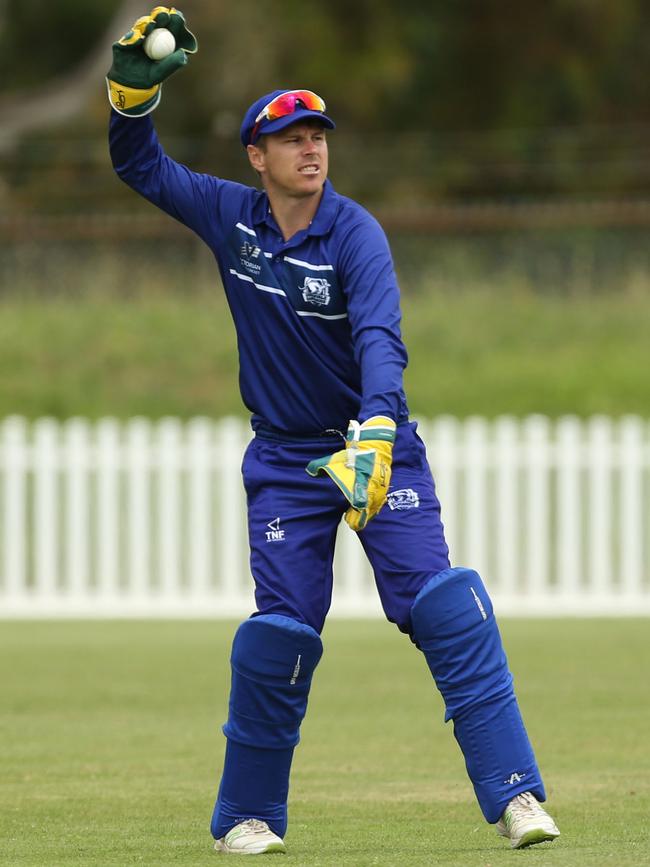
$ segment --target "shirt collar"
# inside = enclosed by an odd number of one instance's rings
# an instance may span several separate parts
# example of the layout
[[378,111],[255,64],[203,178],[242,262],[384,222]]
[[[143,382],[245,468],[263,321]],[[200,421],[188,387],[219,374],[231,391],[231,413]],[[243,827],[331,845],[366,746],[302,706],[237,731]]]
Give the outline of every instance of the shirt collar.
[[[317,211],[310,225],[305,231],[305,235],[319,236],[329,233],[334,223],[339,207],[339,197],[330,181],[326,180],[324,185],[323,192]],[[254,225],[265,223],[278,232],[278,227],[271,213],[267,195],[262,191],[258,195],[253,205],[252,214],[252,220]]]
[[334,223],[335,218],[339,208],[339,196],[335,191],[330,181],[327,179],[324,185],[323,194],[316,213],[306,234],[313,235],[324,235],[330,232]]

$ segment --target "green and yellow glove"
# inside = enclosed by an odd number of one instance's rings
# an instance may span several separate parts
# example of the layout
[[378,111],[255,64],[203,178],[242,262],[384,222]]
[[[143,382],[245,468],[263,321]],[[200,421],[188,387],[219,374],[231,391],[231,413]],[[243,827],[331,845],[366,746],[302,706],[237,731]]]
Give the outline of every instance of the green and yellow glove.
[[346,448],[324,457],[311,461],[305,469],[313,477],[326,472],[351,504],[345,514],[345,520],[354,531],[362,530],[379,511],[386,501],[391,475],[392,450],[396,432],[396,424],[392,419],[376,415],[361,424],[357,421],[350,421],[346,439]]
[[[142,116],[154,110],[160,101],[162,82],[178,69],[187,63],[187,55],[197,51],[197,40],[187,28],[182,13],[172,7],[156,6],[148,16],[139,17],[129,32],[112,45],[113,63],[107,75],[108,97],[112,107],[121,114],[128,116]],[[163,59],[156,61],[149,58],[143,49],[143,44],[147,36],[156,28],[166,28],[174,35],[177,49]]]

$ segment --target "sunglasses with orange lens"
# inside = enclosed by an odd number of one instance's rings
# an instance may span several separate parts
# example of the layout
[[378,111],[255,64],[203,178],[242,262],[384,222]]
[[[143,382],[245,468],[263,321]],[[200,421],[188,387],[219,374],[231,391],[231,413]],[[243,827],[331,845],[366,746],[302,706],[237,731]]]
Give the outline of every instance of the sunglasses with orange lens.
[[255,141],[260,125],[264,119],[271,121],[293,114],[298,109],[306,109],[311,111],[324,112],[326,107],[324,100],[314,92],[307,90],[296,90],[283,93],[274,98],[260,111],[255,120],[255,124],[251,132],[251,143]]

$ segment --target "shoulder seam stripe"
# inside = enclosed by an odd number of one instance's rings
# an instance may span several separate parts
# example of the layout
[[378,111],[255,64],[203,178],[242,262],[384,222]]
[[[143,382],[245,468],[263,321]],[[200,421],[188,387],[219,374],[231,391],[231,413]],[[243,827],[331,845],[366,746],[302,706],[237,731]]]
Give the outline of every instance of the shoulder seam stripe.
[[327,270],[332,271],[334,270],[333,266],[330,264],[315,265],[301,260],[295,259],[284,255],[284,261],[310,269],[310,270],[319,271]]
[[[287,297],[286,292],[280,288],[268,286],[255,282],[252,277],[241,273],[232,268],[229,269],[230,274],[243,281],[252,283],[259,290],[279,295],[283,297]],[[322,314],[317,312],[295,310],[297,315],[305,317],[314,317],[329,320],[340,320],[348,317],[347,313],[331,315]]]
[[240,229],[246,233],[254,237],[257,237],[255,231],[249,228],[240,222],[236,222],[236,227]]
[[257,289],[274,294],[277,294],[286,297],[286,292],[280,288],[272,287],[257,283],[249,276],[236,271],[235,269],[230,268],[229,270],[232,275],[236,276],[240,280],[252,283]]
[[300,316],[314,317],[331,320],[335,320],[347,318],[348,314],[346,313],[343,314],[329,315],[308,311],[302,311],[296,310],[297,314]]

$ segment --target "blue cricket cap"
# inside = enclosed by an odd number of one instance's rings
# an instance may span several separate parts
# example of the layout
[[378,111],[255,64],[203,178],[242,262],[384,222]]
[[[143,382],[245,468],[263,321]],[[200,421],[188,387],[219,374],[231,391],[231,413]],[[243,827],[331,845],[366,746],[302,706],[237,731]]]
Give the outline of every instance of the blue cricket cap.
[[320,111],[309,109],[299,106],[293,112],[273,120],[262,118],[256,131],[255,141],[250,140],[256,124],[256,119],[260,113],[272,100],[281,95],[299,89],[289,88],[276,90],[261,97],[250,106],[245,115],[240,130],[240,137],[244,147],[250,144],[254,144],[260,135],[274,133],[294,123],[311,118],[318,119],[327,129],[335,129],[335,123],[326,115]]

